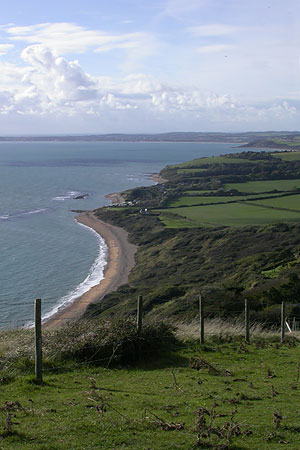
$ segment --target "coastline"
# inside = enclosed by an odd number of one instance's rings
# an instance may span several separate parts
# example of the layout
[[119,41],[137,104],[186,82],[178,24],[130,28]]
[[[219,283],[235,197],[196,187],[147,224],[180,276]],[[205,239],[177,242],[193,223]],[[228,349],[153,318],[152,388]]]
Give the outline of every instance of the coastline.
[[99,234],[104,240],[108,248],[108,260],[104,270],[104,277],[99,284],[93,287],[68,305],[64,307],[44,322],[44,326],[53,328],[58,327],[69,321],[80,318],[89,304],[98,302],[109,292],[115,291],[118,287],[128,282],[128,277],[130,272],[134,266],[135,262],[135,254],[138,247],[128,242],[128,233],[123,229],[104,222],[98,219],[92,211],[88,211],[80,214],[74,218],[78,222],[91,228]]
[[[43,327],[52,328],[58,327],[70,321],[79,319],[83,314],[89,304],[98,302],[108,293],[117,290],[119,286],[127,283],[129,274],[135,264],[135,254],[137,250],[137,246],[128,242],[128,232],[122,228],[111,225],[102,221],[96,217],[93,211],[84,211],[78,210],[79,215],[75,216],[75,220],[80,223],[91,228],[103,238],[108,248],[108,260],[104,269],[103,278],[99,283],[77,298],[71,303],[62,307],[54,314],[43,322]],[[106,198],[110,200],[112,204],[117,204],[126,201],[121,192],[114,192],[105,195]],[[155,183],[163,183],[167,181],[160,176],[159,173],[152,173],[149,178]]]
[[110,193],[105,195],[105,199],[106,198],[110,200],[112,204],[121,203],[125,201],[125,199],[121,194],[120,192],[113,192],[115,193]]
[[167,180],[161,177],[159,173],[152,173],[150,177],[150,178],[153,182],[157,184],[157,183],[162,184],[166,182],[167,182]]

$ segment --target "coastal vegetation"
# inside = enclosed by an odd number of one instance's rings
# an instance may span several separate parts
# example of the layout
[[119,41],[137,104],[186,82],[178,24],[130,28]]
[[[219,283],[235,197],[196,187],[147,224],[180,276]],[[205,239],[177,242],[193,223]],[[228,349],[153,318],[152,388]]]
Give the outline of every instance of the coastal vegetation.
[[136,264],[129,277],[129,283],[106,295],[100,303],[89,305],[85,317],[110,317],[121,315],[129,316],[134,313],[137,295],[144,295],[145,315],[157,318],[194,318],[197,314],[197,297],[200,291],[205,301],[206,315],[212,317],[239,317],[243,312],[243,302],[246,297],[251,303],[251,317],[267,324],[279,323],[279,304],[284,300],[288,302],[288,314],[292,317],[300,317],[300,258],[300,208],[299,204],[300,156],[286,159],[286,152],[258,152],[247,151],[214,158],[201,158],[181,164],[166,167],[160,174],[167,182],[146,188],[137,188],[124,193],[129,206],[100,208],[94,212],[101,219],[126,229],[132,242],[137,245]]
[[[125,200],[121,205],[101,208],[95,211],[97,217],[127,230],[131,242],[137,245],[136,262],[127,283],[107,295],[98,303],[90,304],[83,318],[63,326],[43,329],[43,384],[34,380],[34,348],[33,329],[0,332],[0,448],[49,449],[147,449],[156,450],[168,448],[192,449],[245,450],[288,448],[298,450],[300,427],[298,401],[300,385],[299,332],[295,331],[281,343],[279,333],[281,301],[286,301],[288,318],[300,319],[300,212],[299,201],[300,157],[286,158],[286,153],[246,152],[217,158],[203,158],[175,166],[166,167],[160,174],[167,182],[144,188],[137,188],[123,193]],[[205,344],[199,345],[198,299],[200,291],[204,302],[205,320]],[[243,322],[244,298],[250,305],[250,343],[245,343]],[[139,333],[136,324],[136,300],[142,294],[144,302],[144,327]]]
[[300,428],[298,403],[299,380],[298,333],[281,344],[276,332],[267,332],[255,327],[251,329],[251,344],[245,344],[239,323],[210,321],[205,345],[199,345],[194,323],[178,323],[177,327],[162,323],[145,323],[145,333],[138,338],[135,324],[131,320],[99,321],[95,320],[64,326],[57,330],[44,330],[44,382],[38,385],[33,378],[34,356],[32,329],[0,332],[1,371],[0,376],[0,445],[2,449],[88,449],[147,449],[156,450],[170,448],[186,449],[247,450],[288,448],[292,450],[299,448],[299,432]]

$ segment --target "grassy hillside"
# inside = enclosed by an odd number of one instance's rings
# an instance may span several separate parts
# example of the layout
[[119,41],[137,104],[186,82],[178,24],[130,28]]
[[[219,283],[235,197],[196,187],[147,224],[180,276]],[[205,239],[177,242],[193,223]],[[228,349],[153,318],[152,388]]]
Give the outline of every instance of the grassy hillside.
[[[100,315],[105,317],[122,314],[129,315],[133,313],[137,296],[144,295],[146,314],[150,317],[194,317],[197,312],[197,295],[201,291],[207,302],[206,313],[215,316],[241,315],[243,298],[251,299],[253,317],[271,322],[278,319],[278,306],[282,300],[290,301],[289,313],[297,314],[300,297],[300,263],[298,255],[300,248],[300,210],[299,201],[300,159],[282,159],[277,155],[266,153],[243,152],[238,154],[224,156],[216,162],[215,158],[204,158],[165,168],[161,173],[168,181],[162,185],[134,189],[126,193],[127,199],[133,202],[133,206],[101,208],[95,212],[103,220],[120,226],[128,230],[131,241],[138,245],[136,264],[130,276],[128,284],[109,294],[98,304],[89,306],[86,313],[87,317]],[[183,168],[199,170],[199,164],[203,170],[195,176],[196,172],[182,172]],[[140,213],[140,207],[148,207],[147,216]]]
[[[252,344],[244,344],[242,336],[228,331],[226,323],[222,323],[222,329],[207,337],[207,343],[201,346],[194,340],[166,339],[166,330],[153,341],[154,328],[139,341],[143,345],[142,358],[134,362],[126,357],[126,347],[130,342],[138,344],[134,324],[123,322],[116,328],[106,321],[96,325],[92,323],[79,324],[64,328],[55,333],[44,331],[44,384],[35,384],[33,377],[33,331],[0,332],[1,375],[0,380],[0,449],[86,450],[105,449],[184,449],[249,450],[286,448],[293,450],[299,449],[299,386],[298,342],[296,337],[289,339],[282,346],[274,333],[252,335]],[[98,360],[108,344],[105,334],[112,345],[106,359]],[[155,351],[151,356],[145,350],[150,343]],[[181,335],[184,327],[185,337],[191,325],[181,325]]]

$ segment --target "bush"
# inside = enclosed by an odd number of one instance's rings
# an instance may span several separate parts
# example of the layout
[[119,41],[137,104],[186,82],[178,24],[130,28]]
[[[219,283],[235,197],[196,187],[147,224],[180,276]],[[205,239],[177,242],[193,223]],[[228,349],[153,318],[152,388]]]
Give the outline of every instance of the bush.
[[138,335],[135,320],[131,319],[119,319],[103,321],[97,320],[75,322],[55,330],[46,332],[44,338],[43,350],[45,357],[51,360],[68,360],[70,359],[83,362],[92,362],[107,366],[111,364],[133,364],[137,361],[147,360],[150,356],[158,354],[161,350],[169,350],[175,342],[175,336],[172,328],[169,324],[162,322],[144,323],[142,334]]

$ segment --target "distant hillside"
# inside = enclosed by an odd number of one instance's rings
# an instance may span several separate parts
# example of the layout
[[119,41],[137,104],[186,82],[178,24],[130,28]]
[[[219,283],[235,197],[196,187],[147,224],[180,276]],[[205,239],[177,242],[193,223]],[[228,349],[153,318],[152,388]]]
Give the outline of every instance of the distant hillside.
[[38,141],[42,142],[53,141],[112,141],[149,142],[205,142],[234,143],[239,144],[256,142],[260,148],[260,141],[269,142],[269,139],[288,139],[292,140],[300,137],[300,132],[288,132],[284,131],[280,132],[271,132],[252,132],[234,133],[212,132],[173,132],[154,134],[124,134],[120,133],[106,134],[78,135],[34,136],[4,136],[0,137],[0,142],[19,141]]

